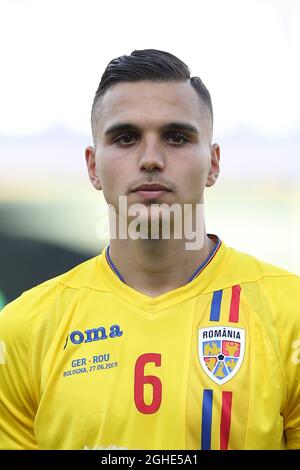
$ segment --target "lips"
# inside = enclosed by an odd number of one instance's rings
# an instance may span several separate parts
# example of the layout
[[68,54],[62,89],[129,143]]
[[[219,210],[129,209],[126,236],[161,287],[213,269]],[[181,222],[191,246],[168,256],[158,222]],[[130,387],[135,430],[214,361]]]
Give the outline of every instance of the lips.
[[152,183],[150,184],[145,184],[137,186],[133,191],[133,192],[144,191],[170,191],[168,188],[162,185],[154,183],[152,185]]
[[154,183],[150,183],[146,184],[143,184],[136,187],[133,191],[135,193],[142,197],[142,199],[147,200],[155,200],[159,198],[169,192],[171,192],[171,190],[165,186],[160,184]]

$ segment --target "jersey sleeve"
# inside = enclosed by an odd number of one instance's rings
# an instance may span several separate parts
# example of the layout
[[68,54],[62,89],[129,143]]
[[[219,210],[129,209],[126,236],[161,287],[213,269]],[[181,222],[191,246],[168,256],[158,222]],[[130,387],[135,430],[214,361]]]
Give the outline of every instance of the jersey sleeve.
[[282,357],[282,363],[286,386],[286,399],[282,412],[286,444],[287,449],[300,449],[300,277],[291,275],[274,277],[265,281],[272,296],[275,326],[277,331]]
[[37,449],[37,444],[34,435],[34,419],[37,406],[35,400],[35,396],[32,384],[30,366],[29,362],[31,337],[34,320],[34,316],[30,312],[30,305],[26,305],[22,295],[20,298],[9,304],[1,310],[0,315],[0,449],[11,450],[21,449],[30,450]]

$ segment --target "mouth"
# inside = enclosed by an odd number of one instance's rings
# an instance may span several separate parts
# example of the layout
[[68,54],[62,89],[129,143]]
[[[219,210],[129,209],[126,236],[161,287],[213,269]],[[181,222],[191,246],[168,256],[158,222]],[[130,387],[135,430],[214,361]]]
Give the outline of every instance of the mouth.
[[137,187],[131,192],[136,193],[144,199],[147,200],[152,200],[157,199],[161,197],[167,193],[172,191],[170,189],[162,185],[152,183],[154,184],[145,184],[137,186]]

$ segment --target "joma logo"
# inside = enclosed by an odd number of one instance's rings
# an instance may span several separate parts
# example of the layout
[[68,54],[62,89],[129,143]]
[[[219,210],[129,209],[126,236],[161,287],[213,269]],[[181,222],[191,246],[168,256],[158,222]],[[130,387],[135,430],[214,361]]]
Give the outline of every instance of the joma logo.
[[78,330],[72,331],[70,334],[70,341],[74,344],[78,345],[78,344],[91,342],[100,340],[104,340],[110,338],[115,338],[120,337],[124,334],[121,330],[119,325],[112,325],[108,332],[105,327],[101,326],[97,328],[88,329],[83,332]]

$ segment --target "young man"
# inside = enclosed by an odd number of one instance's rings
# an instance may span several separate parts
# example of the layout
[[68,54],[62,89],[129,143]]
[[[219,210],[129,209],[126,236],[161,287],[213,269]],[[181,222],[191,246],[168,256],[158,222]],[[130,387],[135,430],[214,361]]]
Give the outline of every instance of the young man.
[[[2,311],[0,317],[1,362],[0,369],[0,446],[4,449],[84,449],[115,447],[129,449],[271,449],[300,448],[300,336],[299,277],[230,248],[215,235],[206,235],[202,214],[204,188],[214,185],[219,173],[220,148],[218,144],[212,144],[212,108],[209,93],[199,78],[191,78],[187,66],[169,53],[145,49],[111,61],[105,71],[96,94],[92,111],[93,145],[85,149],[89,176],[96,189],[103,190],[106,200],[123,226],[101,254],[66,273],[26,292]],[[180,222],[197,219],[196,237],[201,242],[190,247],[190,229],[175,237]],[[137,224],[133,217],[135,204],[145,209]],[[174,205],[183,211],[168,217],[167,209]],[[169,221],[170,237],[162,237],[163,225]],[[156,231],[150,230],[147,222],[156,224]]]

